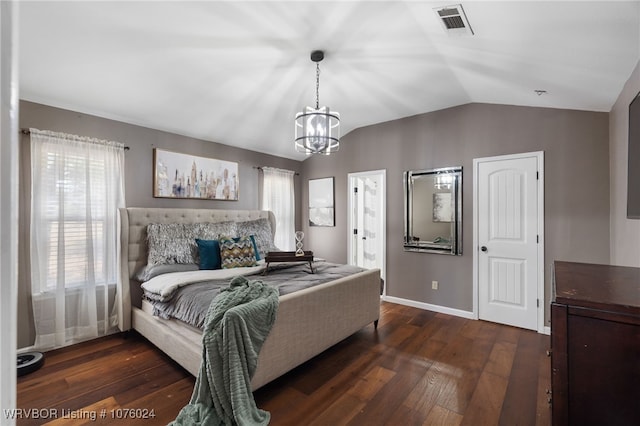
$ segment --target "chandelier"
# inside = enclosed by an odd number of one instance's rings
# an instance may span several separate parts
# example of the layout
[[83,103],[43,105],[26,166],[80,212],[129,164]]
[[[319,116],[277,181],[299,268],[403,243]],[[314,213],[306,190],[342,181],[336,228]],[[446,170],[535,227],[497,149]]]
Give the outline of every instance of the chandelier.
[[439,190],[446,189],[451,189],[453,181],[453,175],[450,173],[440,172],[435,175],[434,182],[434,188]]
[[325,52],[318,50],[311,52],[311,60],[316,63],[316,104],[315,108],[307,107],[301,112],[297,113],[295,119],[295,145],[296,151],[308,154],[322,154],[327,155],[339,149],[340,125],[340,118],[338,112],[332,111],[327,107],[319,108],[319,79],[320,73],[319,62],[323,60]]

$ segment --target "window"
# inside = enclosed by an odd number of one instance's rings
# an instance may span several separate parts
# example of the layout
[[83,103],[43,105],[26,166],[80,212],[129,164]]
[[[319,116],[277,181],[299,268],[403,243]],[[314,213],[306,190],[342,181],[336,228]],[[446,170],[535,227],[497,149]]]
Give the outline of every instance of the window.
[[58,280],[62,279],[66,288],[84,285],[88,281],[91,268],[95,284],[115,283],[115,269],[105,264],[104,259],[107,242],[104,232],[108,218],[106,200],[105,163],[104,159],[94,159],[75,154],[72,149],[65,153],[49,151],[45,145],[41,153],[45,167],[41,172],[41,192],[42,214],[39,221],[44,231],[42,243],[47,260],[46,279],[40,284],[41,291],[54,290]]
[[117,216],[119,207],[124,207],[124,147],[120,143],[49,132],[42,132],[31,129],[31,194],[31,279],[36,331],[36,347],[56,347],[104,334],[108,327],[109,311],[117,278]]
[[276,231],[274,239],[274,244],[282,250],[291,251],[295,249],[295,205],[294,182],[294,172],[270,167],[263,167],[263,187],[262,210],[270,210],[274,213],[276,220]]

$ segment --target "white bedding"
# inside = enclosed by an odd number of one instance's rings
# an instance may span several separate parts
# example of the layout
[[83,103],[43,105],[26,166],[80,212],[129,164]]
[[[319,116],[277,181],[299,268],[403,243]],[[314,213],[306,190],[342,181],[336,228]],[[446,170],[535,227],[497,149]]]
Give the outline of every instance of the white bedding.
[[259,260],[257,266],[226,269],[206,270],[202,270],[182,272],[175,272],[159,275],[142,284],[143,290],[156,296],[158,296],[153,298],[162,302],[169,300],[178,288],[190,284],[209,280],[230,279],[239,276],[244,276],[262,273],[266,267],[264,260]]

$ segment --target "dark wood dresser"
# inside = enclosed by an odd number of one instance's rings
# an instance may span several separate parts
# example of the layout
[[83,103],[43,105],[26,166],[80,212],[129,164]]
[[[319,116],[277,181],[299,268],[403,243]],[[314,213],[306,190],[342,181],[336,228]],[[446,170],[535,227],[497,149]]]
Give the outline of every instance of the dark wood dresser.
[[640,425],[640,268],[565,262],[555,262],[551,315],[552,425],[599,425]]

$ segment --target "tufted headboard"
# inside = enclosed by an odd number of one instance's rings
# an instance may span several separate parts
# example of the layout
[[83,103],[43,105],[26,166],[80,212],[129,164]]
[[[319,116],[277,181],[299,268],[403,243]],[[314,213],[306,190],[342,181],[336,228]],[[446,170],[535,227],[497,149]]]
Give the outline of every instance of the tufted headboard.
[[117,299],[119,327],[122,331],[130,329],[131,320],[131,293],[130,282],[136,272],[146,264],[147,258],[147,225],[154,223],[195,223],[235,221],[239,222],[264,218],[268,218],[273,234],[276,229],[275,217],[272,211],[250,210],[191,209],[187,208],[120,208],[119,225],[120,230],[119,253],[119,269]]

